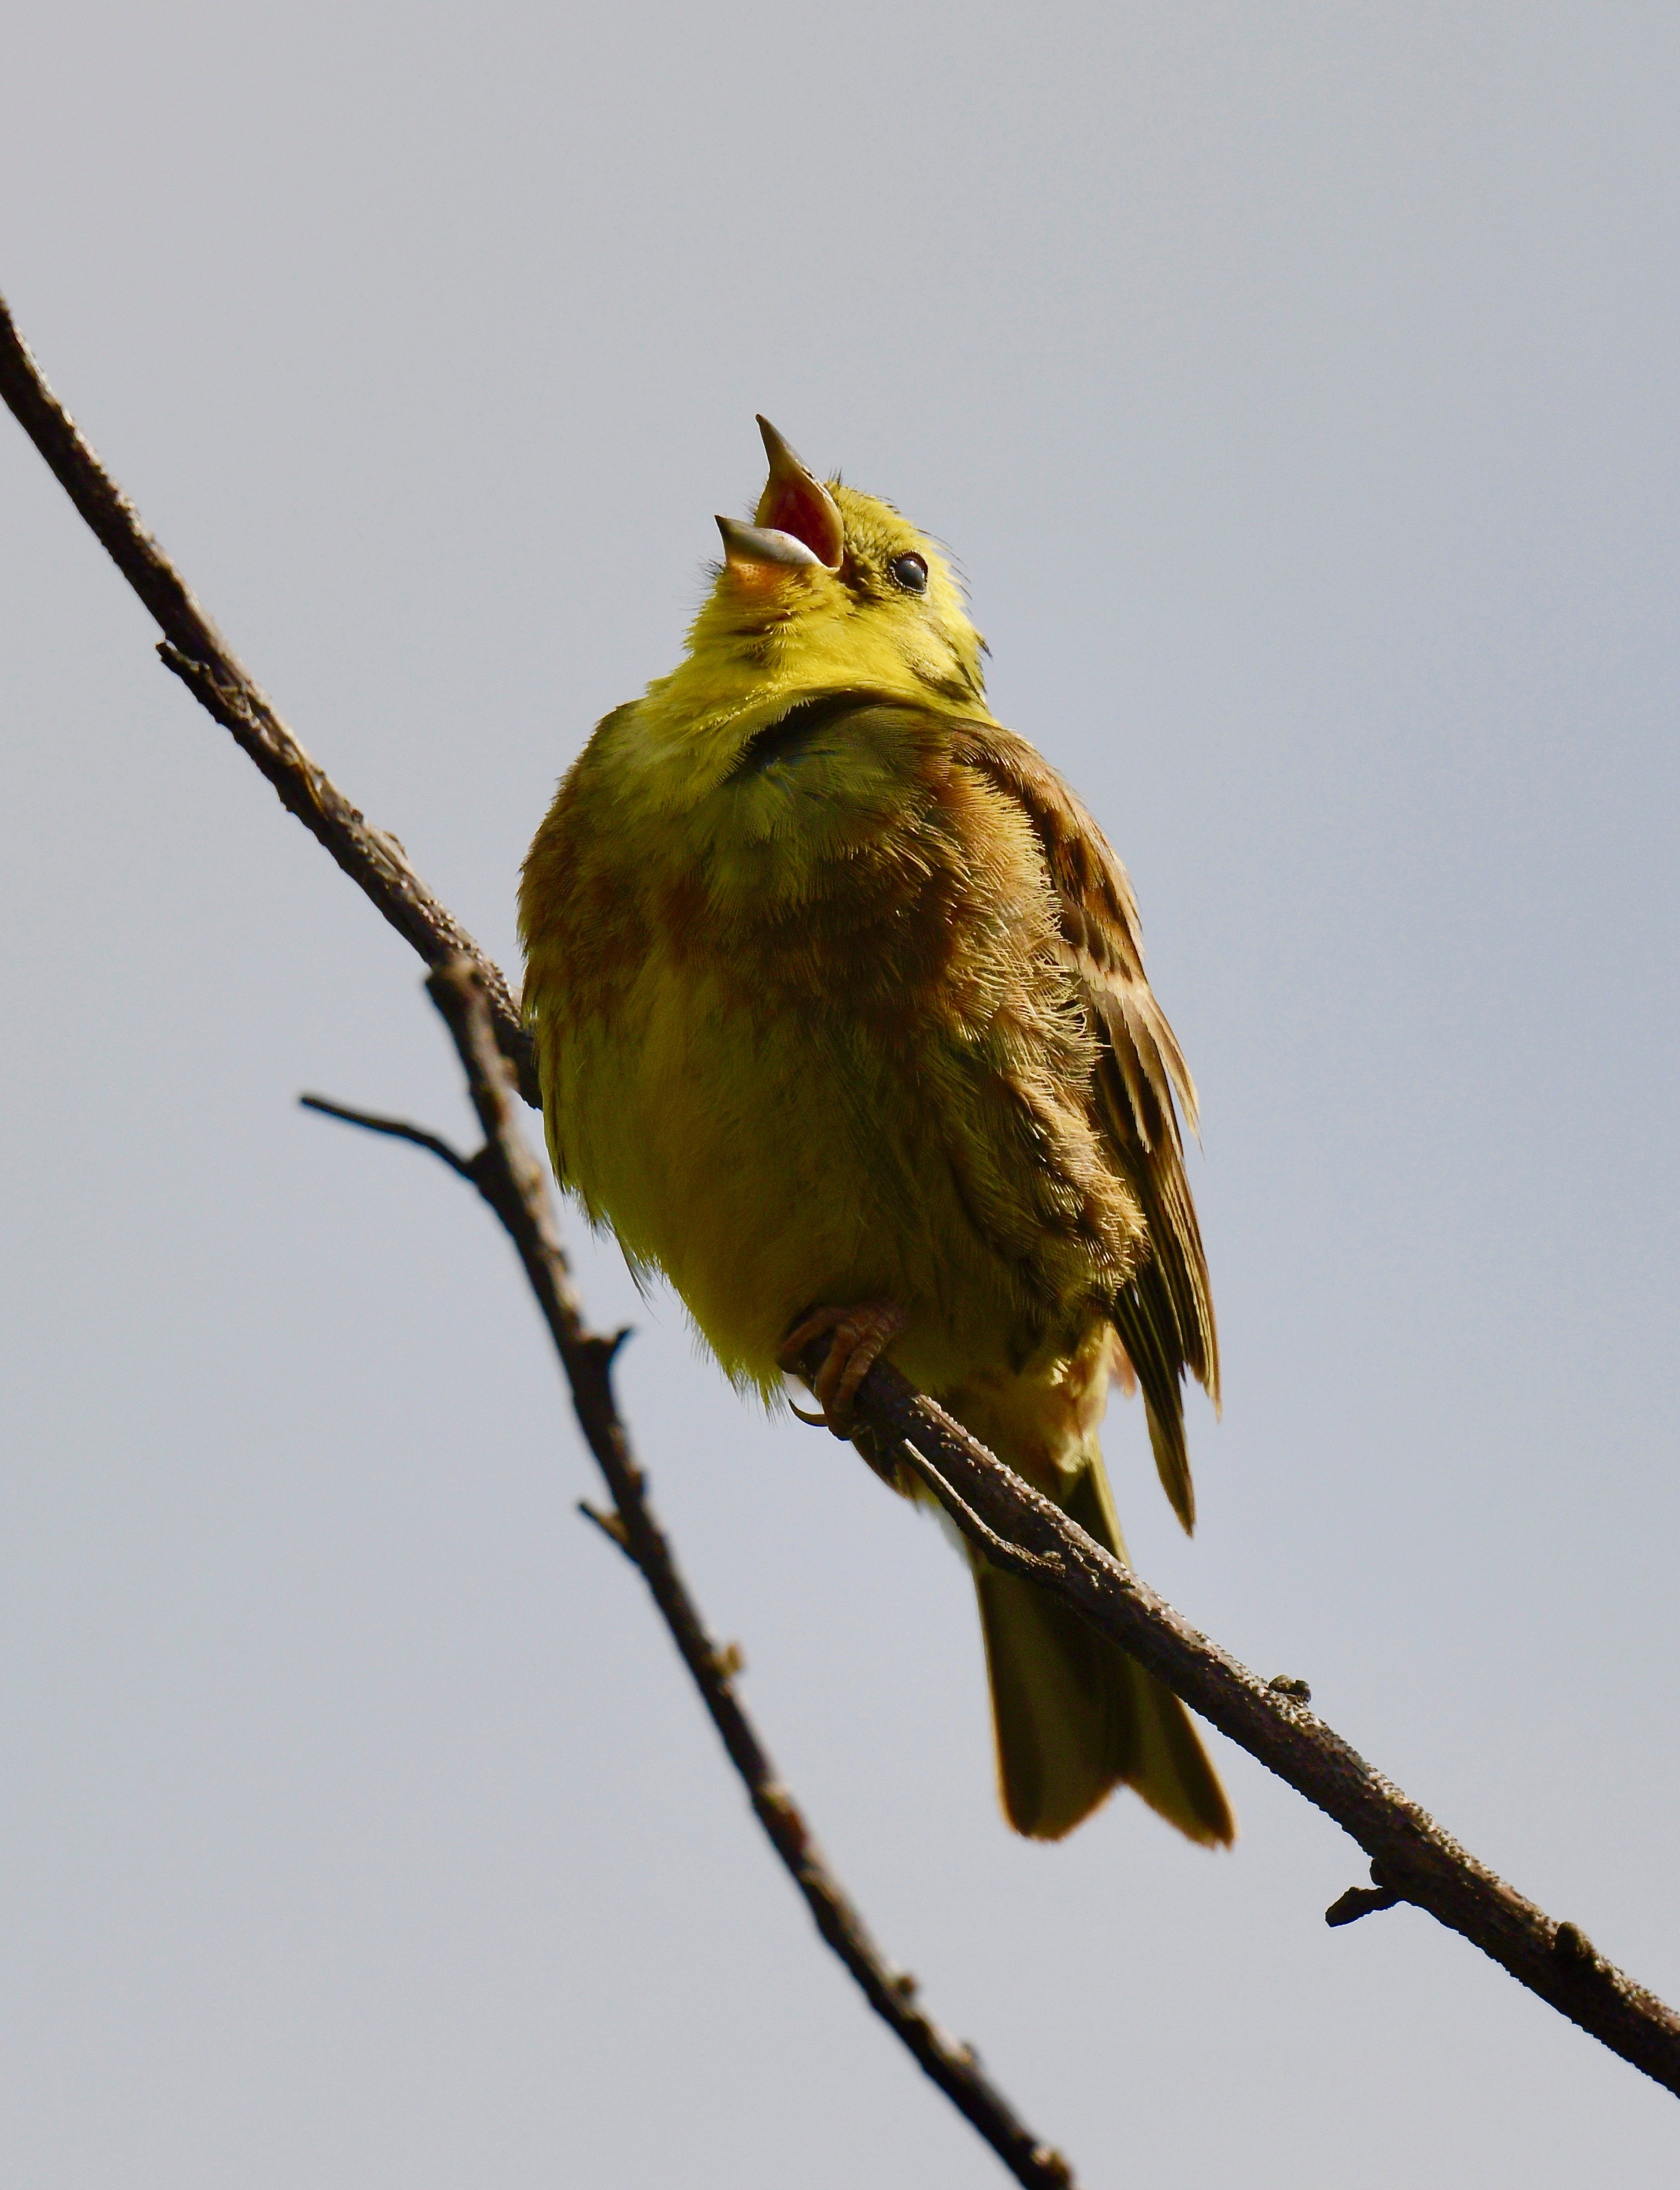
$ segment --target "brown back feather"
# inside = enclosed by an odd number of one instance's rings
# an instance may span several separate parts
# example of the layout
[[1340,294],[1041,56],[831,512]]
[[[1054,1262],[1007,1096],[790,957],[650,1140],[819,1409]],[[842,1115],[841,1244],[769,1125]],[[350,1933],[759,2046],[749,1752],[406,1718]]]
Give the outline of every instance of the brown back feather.
[[1192,1131],[1196,1122],[1196,1095],[1185,1061],[1144,974],[1137,909],[1127,877],[1097,825],[1066,785],[1027,741],[994,724],[965,721],[960,726],[960,758],[1019,802],[1035,826],[1058,897],[1068,959],[1104,1041],[1098,1076],[1103,1121],[1115,1163],[1143,1208],[1151,1252],[1149,1259],[1115,1299],[1112,1317],[1142,1387],[1154,1455],[1163,1488],[1187,1532],[1194,1527],[1195,1501],[1183,1425],[1183,1378],[1193,1374],[1218,1405],[1217,1342],[1205,1254],[1187,1179],[1176,1101]]

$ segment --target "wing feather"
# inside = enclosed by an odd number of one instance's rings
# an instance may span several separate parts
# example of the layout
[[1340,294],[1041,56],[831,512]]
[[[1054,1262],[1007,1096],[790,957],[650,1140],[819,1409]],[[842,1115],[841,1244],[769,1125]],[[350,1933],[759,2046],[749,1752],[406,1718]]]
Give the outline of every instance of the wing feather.
[[1040,843],[1057,904],[1065,967],[1076,980],[1101,1046],[1095,1092],[1098,1120],[1110,1157],[1143,1212],[1150,1254],[1109,1305],[1113,1321],[1142,1392],[1156,1467],[1170,1502],[1187,1530],[1194,1526],[1195,1502],[1183,1424],[1183,1378],[1193,1375],[1218,1404],[1218,1348],[1204,1250],[1185,1173],[1180,1121],[1195,1130],[1197,1096],[1183,1052],[1144,974],[1138,910],[1127,875],[1097,824],[1064,782],[1029,742],[988,718],[906,702],[893,695],[849,689],[819,695],[759,735],[744,765],[792,756],[810,725],[830,729],[854,712],[899,712],[938,726],[939,739],[956,764],[973,770],[1023,810]]
[[1204,1249],[1185,1172],[1179,1117],[1194,1132],[1197,1115],[1195,1091],[1182,1052],[1144,973],[1137,907],[1127,877],[1096,823],[1062,780],[1027,741],[990,723],[964,723],[959,757],[1020,803],[1037,833],[1057,896],[1069,967],[1077,978],[1103,1045],[1097,1083],[1103,1122],[1115,1160],[1143,1207],[1150,1257],[1115,1300],[1112,1317],[1142,1389],[1154,1456],[1164,1489],[1187,1531],[1194,1526],[1195,1501],[1183,1423],[1183,1378],[1192,1375],[1219,1404],[1217,1340]]

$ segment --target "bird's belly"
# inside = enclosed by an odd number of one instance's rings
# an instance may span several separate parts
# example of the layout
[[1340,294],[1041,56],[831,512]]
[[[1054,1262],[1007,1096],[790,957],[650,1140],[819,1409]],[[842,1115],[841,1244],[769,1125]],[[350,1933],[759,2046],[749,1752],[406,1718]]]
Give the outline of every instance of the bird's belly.
[[632,1261],[663,1270],[729,1373],[769,1389],[779,1379],[775,1350],[794,1318],[813,1304],[888,1298],[905,1308],[911,1322],[896,1351],[910,1373],[945,1383],[953,1346],[962,1361],[1009,1352],[1007,1275],[977,1236],[964,1209],[936,1112],[919,1090],[915,1058],[887,1052],[877,1032],[850,1020],[831,998],[754,1011],[735,988],[687,966],[646,965],[611,1016],[571,1027],[558,1047],[556,1122],[567,1176],[595,1217],[609,1222]]

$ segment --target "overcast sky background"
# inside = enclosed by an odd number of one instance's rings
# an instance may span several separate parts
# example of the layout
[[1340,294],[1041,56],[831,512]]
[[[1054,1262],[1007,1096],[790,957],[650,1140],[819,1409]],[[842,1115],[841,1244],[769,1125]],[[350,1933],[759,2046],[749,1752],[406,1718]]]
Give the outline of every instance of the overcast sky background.
[[[600,714],[672,665],[715,532],[760,486],[754,411],[953,544],[995,653],[994,704],[1078,783],[1132,870],[1157,984],[1202,1088],[1206,1152],[1195,1168],[1228,1363],[1225,1420],[1192,1413],[1202,1526],[1185,1544],[1154,1486],[1136,1411],[1110,1420],[1111,1471],[1138,1563],[1184,1611],[1262,1672],[1305,1675],[1326,1718],[1515,1883],[1671,2000],[1680,1996],[1677,1411],[1676,276],[1680,16],[1659,5],[627,6],[60,3],[11,15],[0,93],[0,283],[59,391],[305,743],[510,969],[516,865],[559,774]],[[298,1113],[305,1086],[468,1134],[457,1073],[410,956],[150,654],[151,627],[20,432],[0,420],[0,884],[9,945],[3,1082],[4,1526],[0,1528],[0,2133],[8,2180],[79,2190],[405,2190],[988,2185],[997,2165],[866,2011],[769,1855],[636,1578],[571,1510],[593,1487],[508,1248],[474,1199],[429,1160]],[[636,1323],[622,1394],[697,1594],[747,1656],[749,1705],[880,1938],[1088,2184],[1661,2186],[1680,2175],[1680,2108],[1461,1943],[1406,1910],[1331,1934],[1320,1912],[1365,1870],[1353,1844],[1243,1756],[1217,1742],[1244,1828],[1231,1856],[1195,1852],[1126,1798],[1057,1849],[1013,1840],[996,1812],[977,1622],[958,1561],[833,1441],[756,1417],[571,1223],[593,1316]]]

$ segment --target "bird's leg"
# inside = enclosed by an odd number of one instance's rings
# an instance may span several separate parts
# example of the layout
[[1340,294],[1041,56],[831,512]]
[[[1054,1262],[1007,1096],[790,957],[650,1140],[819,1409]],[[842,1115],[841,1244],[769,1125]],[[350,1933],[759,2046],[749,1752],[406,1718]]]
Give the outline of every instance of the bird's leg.
[[832,1343],[811,1386],[822,1413],[820,1418],[838,1438],[849,1438],[851,1403],[858,1387],[872,1364],[905,1325],[905,1311],[891,1302],[872,1302],[849,1306],[814,1308],[800,1318],[783,1342],[778,1358],[783,1369],[797,1373],[802,1353],[813,1340],[831,1331]]

